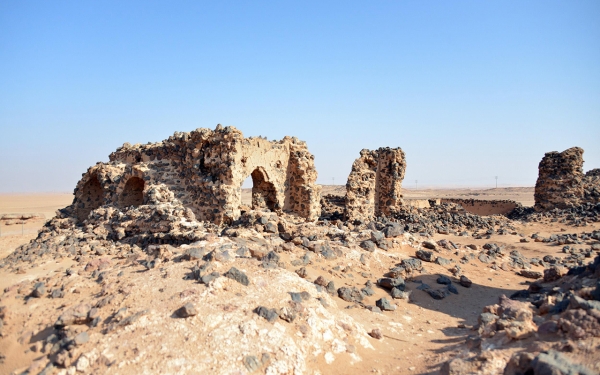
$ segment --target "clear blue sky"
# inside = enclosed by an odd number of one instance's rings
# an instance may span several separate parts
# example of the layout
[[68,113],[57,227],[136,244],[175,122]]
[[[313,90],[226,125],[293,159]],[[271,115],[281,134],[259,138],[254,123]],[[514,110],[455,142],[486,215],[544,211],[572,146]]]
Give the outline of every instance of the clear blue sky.
[[585,149],[585,170],[600,167],[600,1],[278,1],[270,2],[146,1],[29,1],[7,0],[0,2],[0,192],[71,191],[85,170],[125,142],[140,143],[159,141],[178,131],[189,131],[199,127],[213,128],[219,123],[238,127],[246,136],[262,135],[274,140],[293,134],[306,141],[316,158],[320,183],[345,183],[352,163],[362,148],[402,147],[408,158],[405,186],[423,185],[492,186],[497,174],[500,186],[533,186],[537,177],[537,165],[545,152],[579,146]]

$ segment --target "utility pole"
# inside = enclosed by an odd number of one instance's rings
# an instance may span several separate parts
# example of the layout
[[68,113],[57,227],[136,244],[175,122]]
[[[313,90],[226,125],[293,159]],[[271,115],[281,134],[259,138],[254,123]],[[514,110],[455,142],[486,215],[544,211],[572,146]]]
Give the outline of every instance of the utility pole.
[[498,186],[497,184],[498,180],[498,176],[495,176],[496,184],[496,190]]
[[332,185],[335,185],[334,178],[333,176],[332,179]]
[[415,190],[419,189],[418,188],[418,180],[415,180]]

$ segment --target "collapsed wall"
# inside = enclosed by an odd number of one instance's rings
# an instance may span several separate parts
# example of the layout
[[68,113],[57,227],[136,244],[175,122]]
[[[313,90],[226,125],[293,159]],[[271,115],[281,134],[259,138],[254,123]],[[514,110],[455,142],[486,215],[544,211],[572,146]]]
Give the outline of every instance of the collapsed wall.
[[550,210],[556,208],[561,209],[575,207],[585,203],[596,203],[600,202],[600,174],[597,169],[590,171],[584,175],[583,170],[583,149],[578,147],[574,147],[559,153],[555,151],[546,153],[544,157],[539,164],[539,173],[535,188],[535,208],[538,210]]
[[403,205],[401,187],[406,168],[405,153],[399,148],[383,147],[373,151],[366,149],[361,150],[359,158],[354,161],[346,186],[346,219],[352,221],[356,220],[367,221],[379,216],[390,216]]
[[282,140],[272,142],[262,138],[244,138],[242,132],[233,127],[223,127],[219,124],[215,130],[202,128],[189,132],[178,132],[162,142],[132,145],[126,143],[110,155],[109,163],[98,163],[87,171],[77,185],[73,205],[74,216],[81,222],[86,220],[91,211],[106,205],[119,208],[133,207],[151,203],[148,192],[158,185],[168,194],[172,193],[176,201],[194,214],[196,219],[218,223],[229,223],[240,217],[241,185],[249,175],[253,180],[252,199],[253,209],[268,209],[274,212],[288,212],[312,221],[320,216],[320,188],[316,183],[317,174],[314,164],[314,158],[307,148],[306,143],[294,137],[286,137]]
[[520,203],[510,200],[489,200],[469,199],[447,198],[442,198],[440,203],[455,203],[461,205],[465,210],[467,212],[481,216],[496,215],[505,215],[522,206]]

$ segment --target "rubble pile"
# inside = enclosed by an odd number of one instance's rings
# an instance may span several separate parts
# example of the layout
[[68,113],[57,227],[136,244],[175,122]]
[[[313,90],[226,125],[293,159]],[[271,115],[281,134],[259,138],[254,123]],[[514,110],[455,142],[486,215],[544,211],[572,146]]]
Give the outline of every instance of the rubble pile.
[[475,373],[515,375],[520,374],[595,374],[590,368],[596,365],[588,350],[595,350],[600,343],[600,256],[587,265],[568,269],[562,269],[554,265],[544,270],[543,278],[530,284],[529,288],[515,293],[509,298],[503,295],[499,299],[498,304],[487,306],[479,317],[479,325],[473,328],[478,332],[466,339],[467,350],[458,357],[447,362],[442,366],[441,373],[457,375]]
[[431,235],[435,233],[447,234],[450,233],[467,234],[466,231],[470,231],[473,236],[481,238],[494,233],[499,234],[508,234],[515,230],[509,219],[501,215],[485,216],[480,216],[466,212],[462,206],[454,203],[443,203],[430,208],[404,207],[396,212],[392,217],[397,221],[405,224],[405,230],[412,233],[425,233]]
[[600,203],[583,203],[582,205],[562,209],[558,208],[554,208],[550,210],[538,212],[532,207],[518,207],[506,215],[510,220],[519,220],[525,222],[555,222],[576,227],[586,226],[590,223],[600,222]]

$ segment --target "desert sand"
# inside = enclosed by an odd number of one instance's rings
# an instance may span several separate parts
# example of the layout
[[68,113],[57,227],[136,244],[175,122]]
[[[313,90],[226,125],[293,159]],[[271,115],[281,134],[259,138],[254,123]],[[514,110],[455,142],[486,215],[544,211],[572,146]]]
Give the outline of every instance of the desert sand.
[[[382,339],[368,338],[368,345],[361,348],[347,342],[343,351],[330,361],[315,356],[314,362],[305,364],[309,373],[318,368],[321,374],[375,373],[386,374],[416,374],[437,373],[441,363],[455,357],[464,349],[460,344],[472,331],[483,308],[497,302],[500,295],[509,295],[528,286],[530,281],[515,272],[492,268],[476,261],[462,264],[459,259],[466,254],[465,245],[482,246],[486,243],[494,243],[509,250],[517,250],[527,258],[542,258],[546,255],[561,256],[561,246],[539,242],[520,242],[534,233],[544,236],[563,232],[578,233],[600,229],[600,223],[591,223],[580,229],[553,222],[527,223],[514,222],[515,234],[493,235],[479,239],[454,235],[436,234],[430,241],[449,240],[461,248],[457,251],[440,250],[439,255],[462,267],[462,272],[474,283],[471,288],[458,287],[460,293],[437,301],[416,287],[423,283],[435,286],[438,275],[449,275],[449,266],[427,263],[425,271],[406,284],[410,294],[409,300],[392,300],[398,306],[394,312],[374,313],[333,296],[326,300],[367,330],[379,329],[383,335]],[[49,333],[48,329],[65,309],[83,301],[90,295],[109,296],[116,292],[118,302],[112,302],[115,312],[122,303],[131,311],[150,311],[151,316],[164,316],[166,320],[182,303],[203,293],[204,286],[190,283],[185,277],[190,267],[181,263],[166,263],[159,269],[146,271],[142,265],[126,263],[118,267],[121,273],[117,285],[99,284],[85,277],[86,273],[71,259],[48,261],[16,274],[0,268],[0,286],[5,292],[0,302],[10,313],[11,330],[0,339],[0,352],[3,356],[0,366],[0,374],[20,373],[30,367],[35,373],[46,365],[43,341]],[[174,320],[177,325],[154,326],[152,331],[141,328],[120,332],[109,337],[122,342],[122,350],[109,352],[107,345],[99,343],[103,335],[90,329],[90,345],[82,344],[88,356],[104,358],[108,373],[137,373],[140,367],[139,360],[148,361],[142,368],[151,372],[161,372],[162,357],[152,355],[153,350],[160,351],[164,344],[179,345],[176,352],[182,356],[191,355],[200,347],[192,342],[212,342],[209,337],[168,332],[183,329],[180,320]],[[335,282],[336,286],[363,286],[368,280],[375,281],[401,260],[414,256],[415,245],[399,244],[384,252],[377,249],[365,264],[353,260],[316,261],[307,266],[307,280],[314,280],[321,276]],[[424,199],[446,197],[490,199],[511,199],[526,205],[533,203],[533,188],[405,190],[405,199]],[[72,194],[37,194],[33,195],[0,195],[0,214],[42,213],[48,219],[56,210],[72,203]],[[67,269],[74,268],[81,276],[70,281],[64,297],[41,304],[23,295],[29,280],[45,280],[49,286]],[[18,246],[34,238],[45,220],[34,220],[25,224],[23,235],[19,224],[3,225],[0,240],[0,256],[4,257]],[[225,286],[216,302],[225,312],[242,308],[233,300],[244,294],[254,299],[235,283]],[[373,286],[374,295],[367,297],[363,303],[370,304],[382,297],[389,297],[387,290]],[[286,269],[293,271],[292,261],[299,255],[292,252],[280,255]],[[242,265],[248,275],[264,274],[255,263],[247,262]],[[344,186],[323,186],[323,194],[342,194]],[[600,370],[593,356],[580,360],[591,369]],[[194,373],[193,369],[170,363],[168,369]],[[250,204],[251,189],[245,189],[242,194],[243,203]],[[202,314],[210,314],[210,309],[197,304]],[[345,327],[350,337],[355,328]],[[90,350],[97,345],[107,351]],[[141,279],[137,276],[143,270],[147,276]],[[120,264],[116,258],[108,263]],[[195,324],[208,324],[198,319]],[[92,370],[82,366],[84,373]],[[213,367],[214,373],[219,373],[218,367]]]

